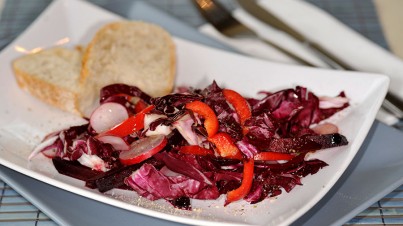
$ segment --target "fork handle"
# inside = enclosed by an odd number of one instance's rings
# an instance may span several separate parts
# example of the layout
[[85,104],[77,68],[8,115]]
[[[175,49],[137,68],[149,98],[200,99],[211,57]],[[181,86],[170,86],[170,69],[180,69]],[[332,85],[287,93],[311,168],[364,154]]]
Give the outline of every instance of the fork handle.
[[338,58],[328,51],[318,44],[313,42],[306,41],[304,42],[309,49],[311,51],[317,56],[321,59],[332,68],[340,70],[347,70],[354,71],[354,68],[345,62]]

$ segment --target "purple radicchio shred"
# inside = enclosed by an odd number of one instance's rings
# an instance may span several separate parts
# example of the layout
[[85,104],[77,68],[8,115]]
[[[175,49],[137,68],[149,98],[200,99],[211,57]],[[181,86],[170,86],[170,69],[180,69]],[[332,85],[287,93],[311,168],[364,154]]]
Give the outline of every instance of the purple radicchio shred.
[[141,168],[125,179],[125,183],[134,189],[138,194],[151,200],[164,199],[170,200],[180,198],[184,196],[197,199],[216,199],[219,195],[217,188],[214,186],[210,186],[197,180],[192,179],[182,174],[172,175],[165,175],[162,171],[158,170],[153,166],[146,163],[141,166]]
[[[349,106],[349,103],[348,102],[346,103],[341,107],[336,108],[335,106],[335,108],[321,109],[322,113],[324,118],[328,118],[338,112]],[[342,91],[342,93],[341,91],[337,97],[346,97],[346,95],[344,91]]]
[[236,189],[237,188],[241,185],[241,181],[229,180],[219,180],[221,181],[217,181],[217,184],[216,182],[220,194],[225,194],[232,190]]
[[241,172],[237,172],[220,170],[214,173],[214,179],[219,190],[220,194],[226,194],[226,193],[239,187],[241,183],[242,179],[242,174]]
[[193,165],[188,163],[189,162],[185,162],[173,155],[173,153],[162,152],[155,155],[155,157],[159,160],[164,162],[168,168],[175,172],[185,175],[191,178],[207,184],[212,186],[212,183],[210,179],[205,176],[202,172]]
[[242,127],[239,122],[237,122],[233,115],[235,115],[235,113],[232,114],[220,119],[219,120],[220,125],[219,130],[221,132],[225,132],[229,134],[235,141],[239,141],[242,139],[243,135]]
[[[86,186],[93,188],[97,188],[100,192],[105,192],[114,188],[121,188],[126,186],[125,181],[124,183],[125,178],[129,177],[133,172],[139,169],[142,165],[143,164],[132,164],[134,165],[122,166],[116,167],[111,170],[92,178],[91,179],[86,181]],[[149,159],[144,162],[146,162],[154,166],[155,167],[160,168],[162,167],[161,163],[157,161],[154,159]]]
[[174,130],[167,136],[168,140],[168,144],[165,149],[168,151],[170,151],[172,149],[176,149],[187,144],[186,140],[183,137],[178,131],[179,130]]
[[[57,148],[61,149],[56,152],[60,155],[56,155],[64,159],[75,160],[80,158],[82,154],[96,155],[102,159],[107,164],[112,168],[116,162],[117,157],[118,159],[119,152],[114,149],[111,144],[104,143],[98,140],[93,137],[86,134],[80,134],[76,135],[71,131],[78,127],[72,127],[65,132],[67,133],[63,133],[63,138],[58,138],[65,141],[65,142]],[[63,150],[67,150],[67,153],[63,152]],[[80,128],[85,126],[81,126]],[[74,136],[71,135],[74,134]]]
[[254,158],[252,157],[259,153],[259,150],[254,146],[248,142],[246,138],[240,141],[236,142],[236,145],[241,152],[248,158]]
[[[312,124],[317,123],[324,119],[329,117],[335,113],[349,106],[348,103],[339,108],[329,109],[319,109],[319,100],[317,96],[307,90],[305,87],[298,86],[294,89],[287,89],[272,93],[266,93],[266,97],[260,100],[253,99],[249,100],[252,108],[252,116],[258,116],[265,112],[270,113],[280,124],[277,133],[284,137],[296,136],[300,136],[308,133],[312,134],[308,127]],[[345,97],[345,95],[342,91],[338,96]]]
[[261,163],[263,167],[260,167],[256,168],[258,175],[260,171],[261,172],[265,174],[287,173],[291,173],[295,174],[297,172],[302,168],[300,167],[305,167],[308,162],[311,161],[313,162],[311,163],[315,163],[315,161],[319,161],[317,165],[316,166],[320,168],[328,165],[324,162],[320,160],[312,160],[306,161],[305,158],[306,153],[304,153],[298,155],[292,159],[287,162],[284,163],[270,164]]
[[183,94],[178,93],[174,94],[170,94],[162,97],[152,98],[150,103],[154,105],[156,110],[161,112],[168,116],[168,117],[171,116],[175,115],[178,110],[182,110],[185,104],[196,100],[201,100],[204,98],[200,95],[196,94]]
[[282,164],[266,164],[267,168],[259,168],[255,169],[255,179],[253,183],[252,188],[250,192],[245,198],[245,200],[253,204],[259,202],[263,200],[267,197],[274,197],[280,195],[282,192],[281,188],[283,188],[286,192],[290,192],[294,187],[298,185],[302,185],[300,179],[310,174],[314,174],[327,165],[325,162],[316,159],[312,160],[305,161],[304,159],[305,155],[301,154],[301,155],[293,159],[286,163]]
[[[203,118],[200,118],[190,110],[184,108],[185,104],[196,100],[204,102],[213,109],[219,122],[219,132],[229,133],[244,158],[252,158],[258,153],[267,151],[285,153],[290,153],[296,157],[286,162],[268,161],[255,161],[254,178],[251,189],[244,200],[250,203],[257,203],[267,198],[280,195],[283,191],[289,192],[296,186],[302,185],[301,178],[316,173],[328,164],[318,159],[304,160],[307,153],[322,149],[336,147],[348,144],[347,138],[338,133],[322,135],[317,134],[310,129],[311,125],[329,117],[350,105],[346,103],[340,107],[323,109],[319,108],[319,98],[304,87],[298,86],[293,89],[287,89],[276,92],[261,92],[264,97],[260,99],[246,98],[251,108],[252,116],[241,125],[239,117],[231,105],[226,101],[221,87],[214,81],[204,89],[185,88],[179,93],[153,98],[136,87],[123,84],[114,84],[104,87],[101,91],[101,103],[114,102],[125,106],[130,114],[135,114],[134,110],[135,104],[127,97],[136,97],[148,104],[156,106],[152,113],[165,115],[150,124],[148,129],[154,131],[161,125],[170,126],[172,130],[167,136],[168,143],[163,150],[139,164],[124,166],[119,161],[119,151],[115,150],[111,144],[107,144],[96,139],[95,134],[88,124],[72,127],[56,133],[52,133],[49,137],[57,136],[56,140],[41,151],[46,155],[53,158],[53,163],[59,173],[85,181],[86,186],[104,192],[114,188],[134,190],[140,195],[151,200],[164,199],[177,208],[191,210],[190,199],[216,199],[221,195],[237,188],[241,185],[243,174],[243,162],[238,159],[229,159],[211,155],[201,156],[179,153],[180,146],[189,145],[189,141],[184,138],[176,126],[180,120],[191,119],[191,124],[186,128],[201,140],[199,145],[211,149],[213,144],[208,141]],[[82,165],[77,161],[83,153],[100,157],[110,170],[106,172],[99,172]],[[146,129],[122,138],[129,144],[146,136]],[[345,92],[340,92],[339,97],[346,97]]]
[[242,133],[242,128],[235,112],[228,103],[225,98],[223,93],[223,89],[219,87],[215,81],[210,85],[203,90],[199,92],[205,97],[205,103],[213,109],[217,116],[218,121],[220,126],[218,131],[228,133],[233,139],[237,141],[242,139],[243,134]]
[[171,125],[176,121],[177,121],[188,112],[185,110],[179,110],[175,113],[170,115],[169,117],[165,118],[160,118],[154,121],[149,125],[149,129],[152,131],[154,131],[159,125],[163,125],[167,126]]
[[255,180],[252,184],[251,190],[250,191],[246,197],[244,199],[248,202],[252,204],[254,204],[263,200],[264,199],[262,195],[263,193],[263,187],[262,183],[260,183],[256,181]]
[[59,144],[55,147],[56,156],[64,159],[77,160],[81,155],[87,151],[85,145],[79,140],[84,140],[88,135],[88,124],[84,124],[79,126],[73,126],[59,133],[58,138],[55,142]]
[[263,113],[257,116],[252,116],[250,119],[246,120],[245,125],[248,129],[248,133],[246,135],[244,139],[249,143],[255,146],[259,150],[266,150],[272,139],[276,136],[276,132],[279,127],[279,122],[272,117],[269,113]]
[[116,95],[123,94],[134,97],[138,97],[147,103],[150,104],[151,97],[147,94],[137,87],[124,84],[118,84],[120,83],[116,84],[113,84],[103,87],[100,92],[100,103],[102,104],[106,100],[112,96]]
[[135,171],[130,176],[125,179],[125,183],[129,186],[133,188],[138,194],[151,200],[157,200],[163,198],[169,198],[171,199],[183,196],[182,195],[182,191],[176,187],[171,186],[173,183],[162,173],[153,166],[149,164],[142,164],[139,170]]
[[47,151],[47,149],[52,148],[54,152],[54,156],[67,160],[76,161],[84,154],[92,155],[96,155],[102,159],[109,167],[113,168],[117,162],[119,152],[113,148],[111,144],[104,143],[94,138],[88,131],[88,124],[84,124],[79,126],[74,126],[60,132],[57,139],[51,146],[45,147],[43,151]]

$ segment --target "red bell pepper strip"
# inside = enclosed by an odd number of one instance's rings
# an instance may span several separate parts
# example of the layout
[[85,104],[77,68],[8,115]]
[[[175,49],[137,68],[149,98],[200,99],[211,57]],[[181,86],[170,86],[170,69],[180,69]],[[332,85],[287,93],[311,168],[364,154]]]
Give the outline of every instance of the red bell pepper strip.
[[182,146],[179,148],[179,152],[185,154],[190,154],[203,156],[210,155],[214,155],[214,152],[212,150],[201,147],[197,145],[188,145],[186,146]]
[[290,154],[286,153],[270,152],[260,152],[254,156],[254,160],[261,161],[268,161],[285,160],[291,160],[294,156]]
[[145,114],[151,111],[154,107],[155,106],[151,105],[150,106],[144,109],[135,115],[130,117],[121,123],[117,125],[109,130],[97,136],[110,135],[112,135],[122,137],[124,137],[128,135],[138,131],[144,128],[144,122]]
[[254,175],[254,160],[252,159],[247,159],[243,161],[244,168],[243,169],[243,176],[242,181],[240,187],[237,188],[228,192],[226,196],[226,200],[224,206],[228,205],[232,202],[239,200],[245,197],[249,192],[252,186],[253,179]]
[[142,100],[140,99],[135,105],[134,111],[137,113],[138,113],[147,108],[148,106],[148,104]]
[[118,93],[120,94],[116,94],[112,96],[120,96],[125,97],[126,100],[130,102],[131,100],[132,102],[133,96],[126,94],[122,93]]
[[246,99],[236,91],[228,89],[223,89],[223,94],[226,100],[232,105],[240,119],[241,125],[243,125],[245,121],[251,117],[252,115],[250,107]]
[[208,136],[209,137],[210,137],[217,133],[219,126],[218,120],[216,116],[214,111],[206,104],[200,101],[192,101],[194,102],[187,103],[185,107],[185,108],[190,110],[196,113],[201,116],[204,120],[204,126],[207,132]]
[[208,137],[208,141],[212,142],[215,146],[219,155],[222,157],[226,158],[237,159],[242,159],[242,154],[240,150],[238,148],[233,142],[231,137],[228,133],[222,132],[220,132],[209,138]]

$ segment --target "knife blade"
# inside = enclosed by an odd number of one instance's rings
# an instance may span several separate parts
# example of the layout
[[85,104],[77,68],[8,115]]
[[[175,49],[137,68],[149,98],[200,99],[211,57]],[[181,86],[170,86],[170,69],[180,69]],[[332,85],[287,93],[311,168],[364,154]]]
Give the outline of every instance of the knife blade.
[[[335,69],[342,70],[347,70],[358,71],[351,66],[335,56],[324,48],[318,44],[310,40],[298,31],[287,24],[277,16],[273,13],[263,8],[254,0],[237,0],[240,6],[247,12],[256,18],[263,22],[288,34],[304,44],[311,50],[320,58],[330,66]],[[382,105],[383,108],[394,115],[396,117],[403,120],[403,101],[395,95],[390,92],[388,92]]]
[[263,8],[256,3],[255,0],[238,0],[239,5],[247,12],[258,19],[275,28],[279,30],[283,31],[293,37],[297,40],[301,42],[321,59],[331,67],[335,69],[344,70],[355,70],[349,64],[338,58],[329,52],[318,44],[310,40],[298,31],[287,24],[278,17],[273,13]]

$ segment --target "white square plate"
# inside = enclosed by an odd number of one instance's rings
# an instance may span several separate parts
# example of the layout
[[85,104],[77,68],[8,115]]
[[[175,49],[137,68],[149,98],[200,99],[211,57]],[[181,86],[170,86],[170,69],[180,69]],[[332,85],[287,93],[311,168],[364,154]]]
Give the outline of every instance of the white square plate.
[[333,96],[344,90],[351,101],[351,106],[330,119],[338,124],[340,130],[349,140],[349,145],[316,153],[313,157],[323,160],[330,165],[314,175],[302,179],[303,186],[298,186],[289,193],[284,192],[281,196],[252,205],[242,202],[223,207],[224,198],[214,201],[192,201],[193,211],[184,211],[176,209],[163,201],[152,202],[139,197],[133,192],[115,190],[103,194],[85,187],[83,182],[58,174],[49,159],[40,156],[31,161],[26,160],[32,149],[46,134],[55,130],[83,123],[82,119],[49,106],[23,92],[16,84],[11,68],[11,61],[22,54],[21,50],[29,51],[38,48],[45,48],[61,43],[60,40],[69,40],[64,45],[71,47],[78,44],[86,45],[99,27],[107,22],[122,19],[115,15],[79,0],[58,0],[53,3],[25,32],[0,53],[0,73],[1,77],[0,90],[0,163],[33,178],[92,199],[132,211],[164,219],[188,224],[207,225],[288,225],[301,216],[323,197],[339,178],[354,157],[365,138],[386,93],[389,81],[386,76],[373,74],[333,71],[276,64],[224,52],[175,38],[178,62],[176,84],[202,88],[216,80],[220,86],[232,88],[247,96],[255,96],[258,91],[267,90],[271,91],[301,85],[320,95]]

